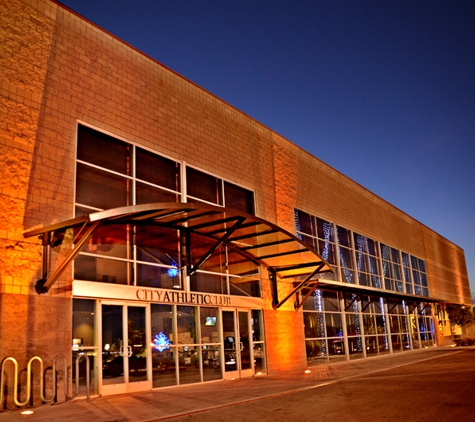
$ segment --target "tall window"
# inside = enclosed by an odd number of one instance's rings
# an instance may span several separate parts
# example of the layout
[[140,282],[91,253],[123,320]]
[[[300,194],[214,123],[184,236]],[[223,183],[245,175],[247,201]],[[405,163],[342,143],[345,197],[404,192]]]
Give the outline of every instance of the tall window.
[[360,310],[360,301],[358,295],[350,293],[343,294],[344,300],[344,308],[346,319],[346,326],[348,341],[348,351],[350,359],[356,359],[364,357],[362,330],[362,318]]
[[355,284],[356,280],[354,269],[353,250],[351,242],[351,232],[343,227],[337,226],[337,230],[338,246],[340,262],[341,270],[341,280],[345,282]]
[[413,256],[411,256],[411,261],[413,281],[415,294],[419,294],[424,296],[428,296],[428,288],[426,272],[425,265],[424,261]]
[[[337,272],[336,245],[334,224],[327,221],[311,215],[300,210],[296,209],[295,212],[295,217],[297,237],[319,253],[321,257],[327,261],[335,270]],[[330,280],[338,279],[337,275],[331,273],[321,274],[321,278],[332,279]]]
[[[254,215],[254,193],[249,190],[190,167],[186,167],[186,181],[181,180],[181,163],[159,155],[140,147],[120,140],[80,124],[78,130],[76,190],[76,216],[117,207],[147,203],[197,201],[233,208]],[[74,262],[74,279],[120,284],[172,289],[188,289],[192,291],[260,297],[260,279],[258,266],[225,247],[218,248],[206,262],[191,278],[189,286],[181,278],[179,233],[175,230],[157,226],[109,225],[96,231]],[[214,243],[201,236],[192,236],[190,243],[190,255],[192,259],[200,259]],[[182,193],[182,183],[186,186],[187,196]]]
[[304,304],[304,322],[306,343],[307,361],[314,363],[327,363],[329,358],[333,361],[338,360],[345,359],[345,350],[343,338],[343,322],[338,294],[339,293],[316,290],[314,294],[307,299]]
[[382,260],[383,266],[383,271],[385,286],[386,289],[400,292],[404,292],[403,279],[403,275],[401,269],[400,259],[400,255],[399,251],[394,248],[388,246],[380,243],[381,249]]
[[410,329],[406,309],[406,302],[402,301],[388,300],[389,317],[390,323],[392,347],[394,352],[410,349]]
[[375,241],[365,236],[363,236],[357,233],[354,233],[354,240],[356,255],[356,266],[359,283],[360,285],[371,286],[377,288],[382,288],[381,282],[379,262],[379,257],[377,245]]
[[429,295],[426,270],[424,261],[407,253],[350,230],[344,227],[322,219],[300,210],[295,209],[296,234],[298,238],[313,248],[335,268],[335,275],[322,275],[322,277],[334,279],[343,282],[403,293],[425,296]]
[[365,336],[365,346],[367,355],[388,353],[390,350],[389,345],[387,321],[387,317],[385,313],[385,300],[381,297],[361,295],[361,303],[363,323]]

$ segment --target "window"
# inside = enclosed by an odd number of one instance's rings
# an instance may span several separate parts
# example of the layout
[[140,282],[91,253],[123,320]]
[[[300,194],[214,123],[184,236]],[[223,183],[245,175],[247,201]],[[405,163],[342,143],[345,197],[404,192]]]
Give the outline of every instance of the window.
[[380,243],[381,248],[381,252],[383,268],[383,272],[385,287],[387,290],[391,290],[400,292],[404,292],[404,288],[400,261],[400,256],[399,251],[394,248],[388,246]]
[[[154,153],[138,146],[120,140],[83,125],[79,125],[78,133],[75,216],[123,206],[160,202],[200,201],[220,206],[226,206],[254,215],[254,192],[193,168],[186,167],[187,198],[181,192],[181,163]],[[176,289],[242,296],[261,297],[259,267],[225,247],[219,247],[191,278],[189,285],[182,278],[180,248],[180,235],[178,231],[163,227],[132,225],[107,225],[96,232],[75,260],[74,279],[157,288]],[[196,264],[210,249],[214,243],[201,236],[191,236],[190,249],[191,264]]]
[[181,202],[180,187],[180,167],[179,163],[117,139],[79,124],[78,134],[76,189],[76,216],[96,211],[135,204],[158,202]]
[[190,203],[193,199],[218,205],[223,205],[222,185],[219,179],[210,175],[187,166],[186,172],[187,180],[187,198]]
[[411,260],[412,274],[415,294],[425,296],[429,296],[427,278],[424,261],[415,257],[411,255]]
[[186,171],[187,179],[187,199],[189,202],[200,201],[212,204],[224,206],[251,214],[255,214],[254,203],[254,195],[252,191],[246,189],[190,167],[187,167]]
[[330,358],[331,362],[345,359],[345,349],[343,339],[343,322],[338,293],[317,290],[303,303],[304,313],[304,324],[307,359],[309,364],[327,363]]
[[354,270],[353,256],[350,231],[342,227],[337,226],[337,235],[339,247],[338,246],[342,278],[342,281],[354,284],[356,283],[356,280]]
[[354,234],[354,241],[356,253],[356,266],[359,283],[360,285],[371,286],[377,288],[382,288],[380,274],[378,252],[377,242],[365,236],[355,233]]
[[406,350],[411,348],[409,328],[408,318],[406,312],[406,305],[405,301],[388,300],[389,318],[390,323],[392,347],[394,352]]
[[223,379],[220,367],[221,359],[221,341],[218,329],[221,323],[218,309],[214,307],[203,307],[156,304],[151,304],[151,329],[150,336],[152,347],[153,381],[153,388]]
[[376,355],[388,353],[390,352],[389,343],[387,321],[387,316],[385,312],[385,301],[382,297],[362,295],[361,300],[362,315],[365,338],[365,347],[367,356],[370,355]]
[[[335,242],[334,227],[333,223],[327,221],[313,216],[300,210],[296,209],[294,214],[296,226],[296,234],[299,239],[317,251],[323,259],[333,266],[337,273],[336,262],[336,247]],[[321,277],[324,278],[333,280],[339,277],[335,274],[321,274]]]
[[351,293],[346,293],[344,296],[344,307],[346,318],[346,326],[348,338],[348,351],[350,360],[357,359],[364,357],[362,330],[362,324],[361,322],[362,318],[360,310],[360,303],[359,296]]
[[225,206],[231,208],[250,214],[254,215],[255,211],[254,208],[254,199],[253,192],[228,182],[224,182],[224,186]]
[[[408,302],[399,299],[385,298],[375,295],[359,294],[328,291],[317,289],[303,304],[303,313],[305,344],[307,356],[307,362],[309,366],[330,362],[341,359],[357,359],[397,352],[435,345],[434,338],[434,328],[430,305],[424,303]],[[347,342],[343,341],[345,331]]]
[[407,253],[373,239],[295,208],[294,213],[296,228],[296,236],[302,241],[314,249],[328,262],[333,265],[336,274],[320,276],[347,283],[410,294],[429,296],[427,275],[424,261]]

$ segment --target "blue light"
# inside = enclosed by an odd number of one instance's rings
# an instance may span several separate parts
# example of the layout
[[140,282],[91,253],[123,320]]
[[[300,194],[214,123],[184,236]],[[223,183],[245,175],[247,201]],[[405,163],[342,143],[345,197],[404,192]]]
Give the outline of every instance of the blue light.
[[153,341],[154,347],[160,352],[162,352],[170,348],[171,343],[167,336],[164,333],[160,332],[160,333],[154,336]]
[[178,269],[176,268],[170,268],[167,270],[167,274],[171,277],[176,277],[178,274]]

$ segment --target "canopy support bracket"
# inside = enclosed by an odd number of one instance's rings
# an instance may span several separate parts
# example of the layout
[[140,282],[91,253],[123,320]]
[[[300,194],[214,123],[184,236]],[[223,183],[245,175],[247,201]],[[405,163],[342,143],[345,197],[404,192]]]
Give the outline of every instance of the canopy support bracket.
[[236,221],[216,243],[209,249],[195,265],[190,265],[190,269],[188,275],[192,275],[206,262],[217,249],[228,240],[231,235],[245,222],[245,218],[241,217],[237,217]]
[[[275,281],[275,293],[273,299],[273,309],[275,310],[279,308],[291,297],[296,293],[303,289],[308,282],[317,274],[320,272],[321,268],[323,268],[324,264],[322,262],[316,269],[294,288],[294,290],[286,296],[283,300],[279,302],[277,296],[277,284]],[[314,287],[313,291],[316,287],[316,282]]]
[[[82,248],[96,229],[100,225],[101,221],[96,221],[90,226],[78,242],[74,246],[65,259],[51,275],[47,276],[48,267],[43,268],[43,278],[37,281],[35,285],[35,289],[38,294],[42,294],[47,293],[62,274],[71,261],[77,256]],[[43,256],[48,254],[48,239],[51,232],[43,233]],[[47,265],[49,261],[48,257],[43,257],[43,265]]]
[[319,283],[317,280],[313,285],[312,287],[299,304],[298,298],[297,300],[294,307],[295,307],[295,311],[296,310],[300,309],[308,298],[309,297],[310,297],[317,288],[319,284]]

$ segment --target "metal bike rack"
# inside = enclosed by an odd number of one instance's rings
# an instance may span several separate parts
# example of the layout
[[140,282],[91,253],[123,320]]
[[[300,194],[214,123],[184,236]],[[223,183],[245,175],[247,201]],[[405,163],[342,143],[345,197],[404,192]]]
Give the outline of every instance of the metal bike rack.
[[28,362],[26,372],[26,397],[24,401],[20,401],[18,388],[19,384],[19,378],[18,363],[16,359],[12,357],[7,357],[2,360],[0,378],[0,407],[4,403],[4,389],[5,379],[4,381],[5,365],[11,361],[14,367],[13,384],[13,399],[16,406],[23,407],[28,404],[32,396],[32,365],[34,361],[38,361],[40,368],[40,396],[43,403],[49,403],[56,399],[57,395],[57,373],[56,364],[58,359],[62,359],[64,363],[64,370],[65,374],[64,381],[64,393],[67,400],[71,400],[77,397],[79,392],[79,363],[82,358],[86,358],[86,391],[87,401],[90,402],[90,363],[88,355],[79,355],[76,359],[76,387],[75,394],[69,395],[67,391],[67,360],[65,356],[60,354],[53,359],[52,369],[53,387],[53,395],[49,398],[45,398],[45,374],[43,360],[38,356],[32,357]]

